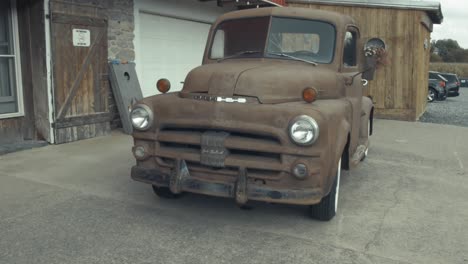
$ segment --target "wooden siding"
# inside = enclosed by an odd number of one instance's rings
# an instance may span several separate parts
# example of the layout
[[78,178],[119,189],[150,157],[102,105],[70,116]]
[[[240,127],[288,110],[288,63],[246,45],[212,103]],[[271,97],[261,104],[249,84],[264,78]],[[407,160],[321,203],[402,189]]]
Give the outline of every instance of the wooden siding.
[[48,139],[48,124],[45,125],[44,133],[38,133],[36,123],[44,124],[39,120],[48,119],[48,114],[47,87],[45,71],[45,48],[44,19],[43,1],[31,0],[17,0],[18,25],[22,76],[24,112],[24,116],[15,118],[0,119],[0,144],[26,140]]
[[11,142],[23,141],[24,139],[23,135],[22,126],[24,118],[20,117],[21,118],[16,118],[0,119],[0,144],[13,143]]
[[[101,8],[97,5],[56,1],[51,1],[51,26],[54,68],[55,122],[54,121],[56,144],[64,143],[99,136],[110,134],[110,119],[108,103],[109,89],[107,67],[107,19],[102,17]],[[75,47],[72,42],[72,35],[73,29],[82,29],[89,30],[91,42],[89,47]]]
[[45,38],[45,22],[44,5],[43,1],[27,0],[21,0],[19,5],[20,21],[23,26],[20,30],[20,36],[22,36],[22,48],[23,86],[27,85],[30,94],[25,98],[25,105],[31,107],[30,112],[34,115],[27,121],[33,123],[36,131],[36,138],[45,140],[50,142],[49,100],[49,96],[47,84],[46,55]]
[[360,28],[361,36],[363,43],[369,39],[377,37],[385,41],[388,53],[389,65],[377,71],[374,81],[370,81],[365,93],[373,97],[376,107],[376,117],[412,121],[416,120],[424,113],[426,106],[426,99],[428,88],[428,73],[430,48],[424,49],[425,39],[430,44],[430,32],[422,22],[426,15],[424,11],[358,7],[308,4],[288,4],[292,6],[319,9],[338,12],[349,15],[355,19],[357,24]]

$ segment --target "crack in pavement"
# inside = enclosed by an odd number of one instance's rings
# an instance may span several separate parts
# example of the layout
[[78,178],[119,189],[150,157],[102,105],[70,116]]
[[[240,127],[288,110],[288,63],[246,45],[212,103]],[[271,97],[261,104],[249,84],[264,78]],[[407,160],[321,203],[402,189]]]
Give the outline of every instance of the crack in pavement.
[[461,170],[464,171],[464,169],[465,169],[462,161],[459,156],[457,151],[455,151],[454,154],[456,158],[457,159]]
[[399,200],[398,194],[402,189],[404,177],[400,175],[395,191],[393,192],[394,202],[394,203],[385,209],[384,213],[381,220],[379,224],[379,226],[372,239],[367,242],[364,249],[364,252],[368,252],[372,244],[376,244],[380,239],[380,235],[381,235],[384,222],[389,212],[393,209],[400,203],[400,198]]
[[369,160],[369,162],[377,164],[391,165],[394,166],[402,166],[412,168],[412,169],[416,167],[422,169],[434,170],[433,169],[435,168],[433,166],[429,166],[414,164],[410,164],[402,163],[401,160],[397,160],[379,159],[371,159],[373,160]]
[[329,244],[317,242],[317,240],[309,239],[303,237],[297,236],[287,233],[281,233],[283,232],[277,233],[266,230],[258,230],[250,228],[247,229],[254,231],[273,235],[278,236],[278,235],[308,242],[314,244],[322,246],[329,247],[339,250],[358,253],[367,256],[375,257],[388,260],[395,261],[401,263],[410,264],[411,262],[404,261],[397,259],[390,258],[382,255],[374,254],[356,249],[338,246],[333,244]]

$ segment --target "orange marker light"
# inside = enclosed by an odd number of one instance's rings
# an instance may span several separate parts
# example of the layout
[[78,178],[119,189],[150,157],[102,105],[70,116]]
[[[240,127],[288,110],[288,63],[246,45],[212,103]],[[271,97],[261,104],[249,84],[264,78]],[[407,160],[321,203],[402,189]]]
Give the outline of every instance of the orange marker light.
[[164,78],[162,79],[160,79],[157,81],[157,85],[156,85],[159,92],[163,93],[167,93],[170,89],[171,85],[169,80]]
[[318,93],[316,89],[308,87],[309,88],[305,88],[302,93],[302,96],[304,100],[305,101],[309,103],[310,103],[314,102],[317,98]]

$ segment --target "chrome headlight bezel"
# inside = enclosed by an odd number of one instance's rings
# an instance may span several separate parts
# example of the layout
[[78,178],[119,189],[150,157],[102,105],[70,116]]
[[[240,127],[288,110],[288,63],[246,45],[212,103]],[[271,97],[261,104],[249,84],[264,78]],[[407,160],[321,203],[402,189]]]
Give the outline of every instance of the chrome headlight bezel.
[[[319,126],[316,120],[309,116],[305,115],[302,115],[295,118],[291,121],[289,126],[288,129],[288,133],[291,140],[296,144],[302,146],[307,146],[311,145],[316,142],[319,137]],[[305,122],[309,125],[312,132],[312,138],[306,141],[303,141],[299,140],[293,135],[294,133],[293,129],[294,129],[298,122]]]
[[[153,125],[154,117],[152,110],[147,105],[143,104],[138,104],[133,107],[131,112],[130,113],[130,120],[134,129],[142,131],[146,131],[147,130]],[[139,124],[135,122],[135,116],[137,113],[137,111],[144,111],[145,115],[146,123],[145,125],[139,125]]]

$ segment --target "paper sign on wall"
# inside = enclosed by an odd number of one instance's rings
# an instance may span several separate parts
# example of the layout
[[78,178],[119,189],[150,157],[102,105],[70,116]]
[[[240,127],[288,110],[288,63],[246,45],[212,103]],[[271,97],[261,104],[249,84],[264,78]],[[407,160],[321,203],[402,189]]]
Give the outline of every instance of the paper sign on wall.
[[90,45],[90,30],[84,29],[73,29],[73,45],[77,47],[89,47]]

